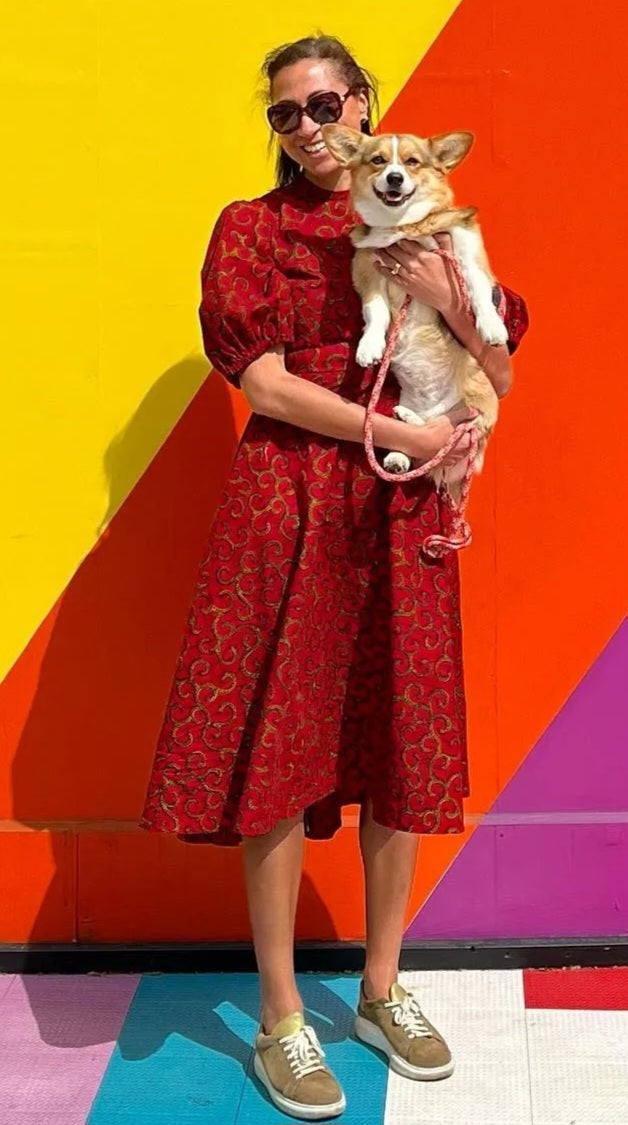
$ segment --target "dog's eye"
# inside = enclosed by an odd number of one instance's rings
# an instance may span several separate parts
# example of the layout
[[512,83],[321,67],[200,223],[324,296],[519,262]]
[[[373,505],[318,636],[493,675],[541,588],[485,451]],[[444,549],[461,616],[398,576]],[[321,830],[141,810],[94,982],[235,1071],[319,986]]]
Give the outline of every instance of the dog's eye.
[[408,165],[413,166],[417,166],[421,163],[420,162],[417,158],[413,157],[408,157],[405,162]]
[[376,155],[372,158],[371,163],[377,165],[381,165],[386,164],[386,158],[381,155]]

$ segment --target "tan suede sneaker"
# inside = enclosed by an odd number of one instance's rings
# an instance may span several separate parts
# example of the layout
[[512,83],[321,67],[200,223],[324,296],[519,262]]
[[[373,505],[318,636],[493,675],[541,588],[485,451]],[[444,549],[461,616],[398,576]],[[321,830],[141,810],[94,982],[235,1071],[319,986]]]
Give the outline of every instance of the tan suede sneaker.
[[258,1033],[255,1046],[254,1067],[258,1079],[263,1083],[276,1106],[288,1115],[307,1120],[317,1120],[339,1115],[346,1108],[346,1100],[342,1090],[332,1073],[321,1061],[325,1056],[314,1029],[305,1023],[301,1013],[296,1012],[278,1023],[270,1034]]
[[388,997],[370,1001],[366,1000],[362,981],[355,1031],[359,1039],[383,1052],[389,1057],[391,1069],[404,1076],[418,1080],[433,1080],[448,1077],[454,1071],[454,1064],[448,1047],[443,1038],[423,1014],[416,998],[398,983],[392,984]]

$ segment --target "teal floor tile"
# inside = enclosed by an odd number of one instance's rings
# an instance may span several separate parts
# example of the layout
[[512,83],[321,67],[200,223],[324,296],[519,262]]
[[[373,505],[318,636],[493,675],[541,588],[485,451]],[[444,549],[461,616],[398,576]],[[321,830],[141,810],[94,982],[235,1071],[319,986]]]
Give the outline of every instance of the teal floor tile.
[[[258,978],[253,973],[143,976],[88,1119],[88,1125],[276,1125],[293,1120],[276,1109],[252,1070],[252,1047],[258,1026]],[[346,1091],[348,1106],[338,1125],[382,1125],[387,1083],[387,1062],[352,1037],[359,982],[357,977],[305,974],[298,978],[306,1009],[306,1019],[315,1028],[328,1061]]]
[[117,1044],[88,1118],[88,1125],[231,1125],[235,1120],[246,1077],[251,1049],[258,1024],[258,982],[255,974],[178,974],[143,977],[129,1011]]

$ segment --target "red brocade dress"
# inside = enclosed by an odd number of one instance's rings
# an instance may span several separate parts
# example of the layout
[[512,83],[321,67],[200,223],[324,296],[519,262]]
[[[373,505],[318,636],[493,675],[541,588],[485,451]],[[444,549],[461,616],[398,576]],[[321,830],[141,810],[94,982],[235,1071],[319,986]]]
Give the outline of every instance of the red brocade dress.
[[[253,413],[241,439],[202,558],[155,755],[141,824],[147,829],[174,833],[186,841],[234,845],[244,837],[267,833],[280,821],[303,811],[307,836],[328,839],[340,825],[341,806],[371,797],[374,819],[386,827],[418,833],[459,833],[463,828],[463,798],[469,794],[458,573],[456,554],[432,561],[420,553],[425,536],[446,529],[450,511],[429,482],[387,483],[373,476],[361,444],[335,440]],[[350,279],[352,213],[347,192],[328,192],[301,178],[252,202],[234,202],[222,212],[212,236],[202,272],[203,294],[200,312],[206,353],[216,369],[237,387],[243,370],[270,348],[284,346],[286,369],[365,406],[372,380],[353,360],[362,325],[361,308]],[[513,350],[527,325],[524,301],[506,290],[509,334]],[[389,412],[396,392],[392,382],[382,408]]]

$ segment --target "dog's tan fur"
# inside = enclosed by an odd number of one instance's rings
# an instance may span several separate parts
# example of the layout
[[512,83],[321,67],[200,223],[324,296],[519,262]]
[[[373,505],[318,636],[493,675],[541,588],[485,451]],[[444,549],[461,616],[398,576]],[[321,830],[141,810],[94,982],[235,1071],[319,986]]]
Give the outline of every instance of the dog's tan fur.
[[[395,212],[395,207],[377,209],[377,227],[357,226],[352,233],[352,240],[357,246],[352,269],[353,280],[364,306],[379,295],[384,297],[393,318],[404,301],[405,292],[399,285],[390,281],[375,268],[372,248],[359,249],[361,242],[389,228],[392,236],[379,244],[384,246],[403,239],[421,242],[425,246],[435,246],[434,234],[461,228],[475,233],[477,242],[476,264],[493,282],[494,278],[484,248],[475,208],[457,208],[447,174],[463,160],[473,141],[472,133],[455,133],[424,139],[410,135],[370,137],[343,126],[329,125],[321,128],[326,144],[340,165],[350,169],[352,177],[352,200],[357,213],[363,217],[368,203],[372,212],[376,181],[386,166],[401,166],[414,183],[417,200],[425,201],[426,213],[416,221],[404,223]],[[481,468],[486,441],[497,420],[498,402],[494,388],[476,361],[456,340],[441,317],[434,311],[422,306],[422,320],[408,329],[434,362],[450,369],[459,391],[459,402],[480,411],[477,423],[481,436],[476,471]],[[455,497],[459,491],[460,468],[456,471],[437,469],[433,476],[437,483],[444,483]]]

